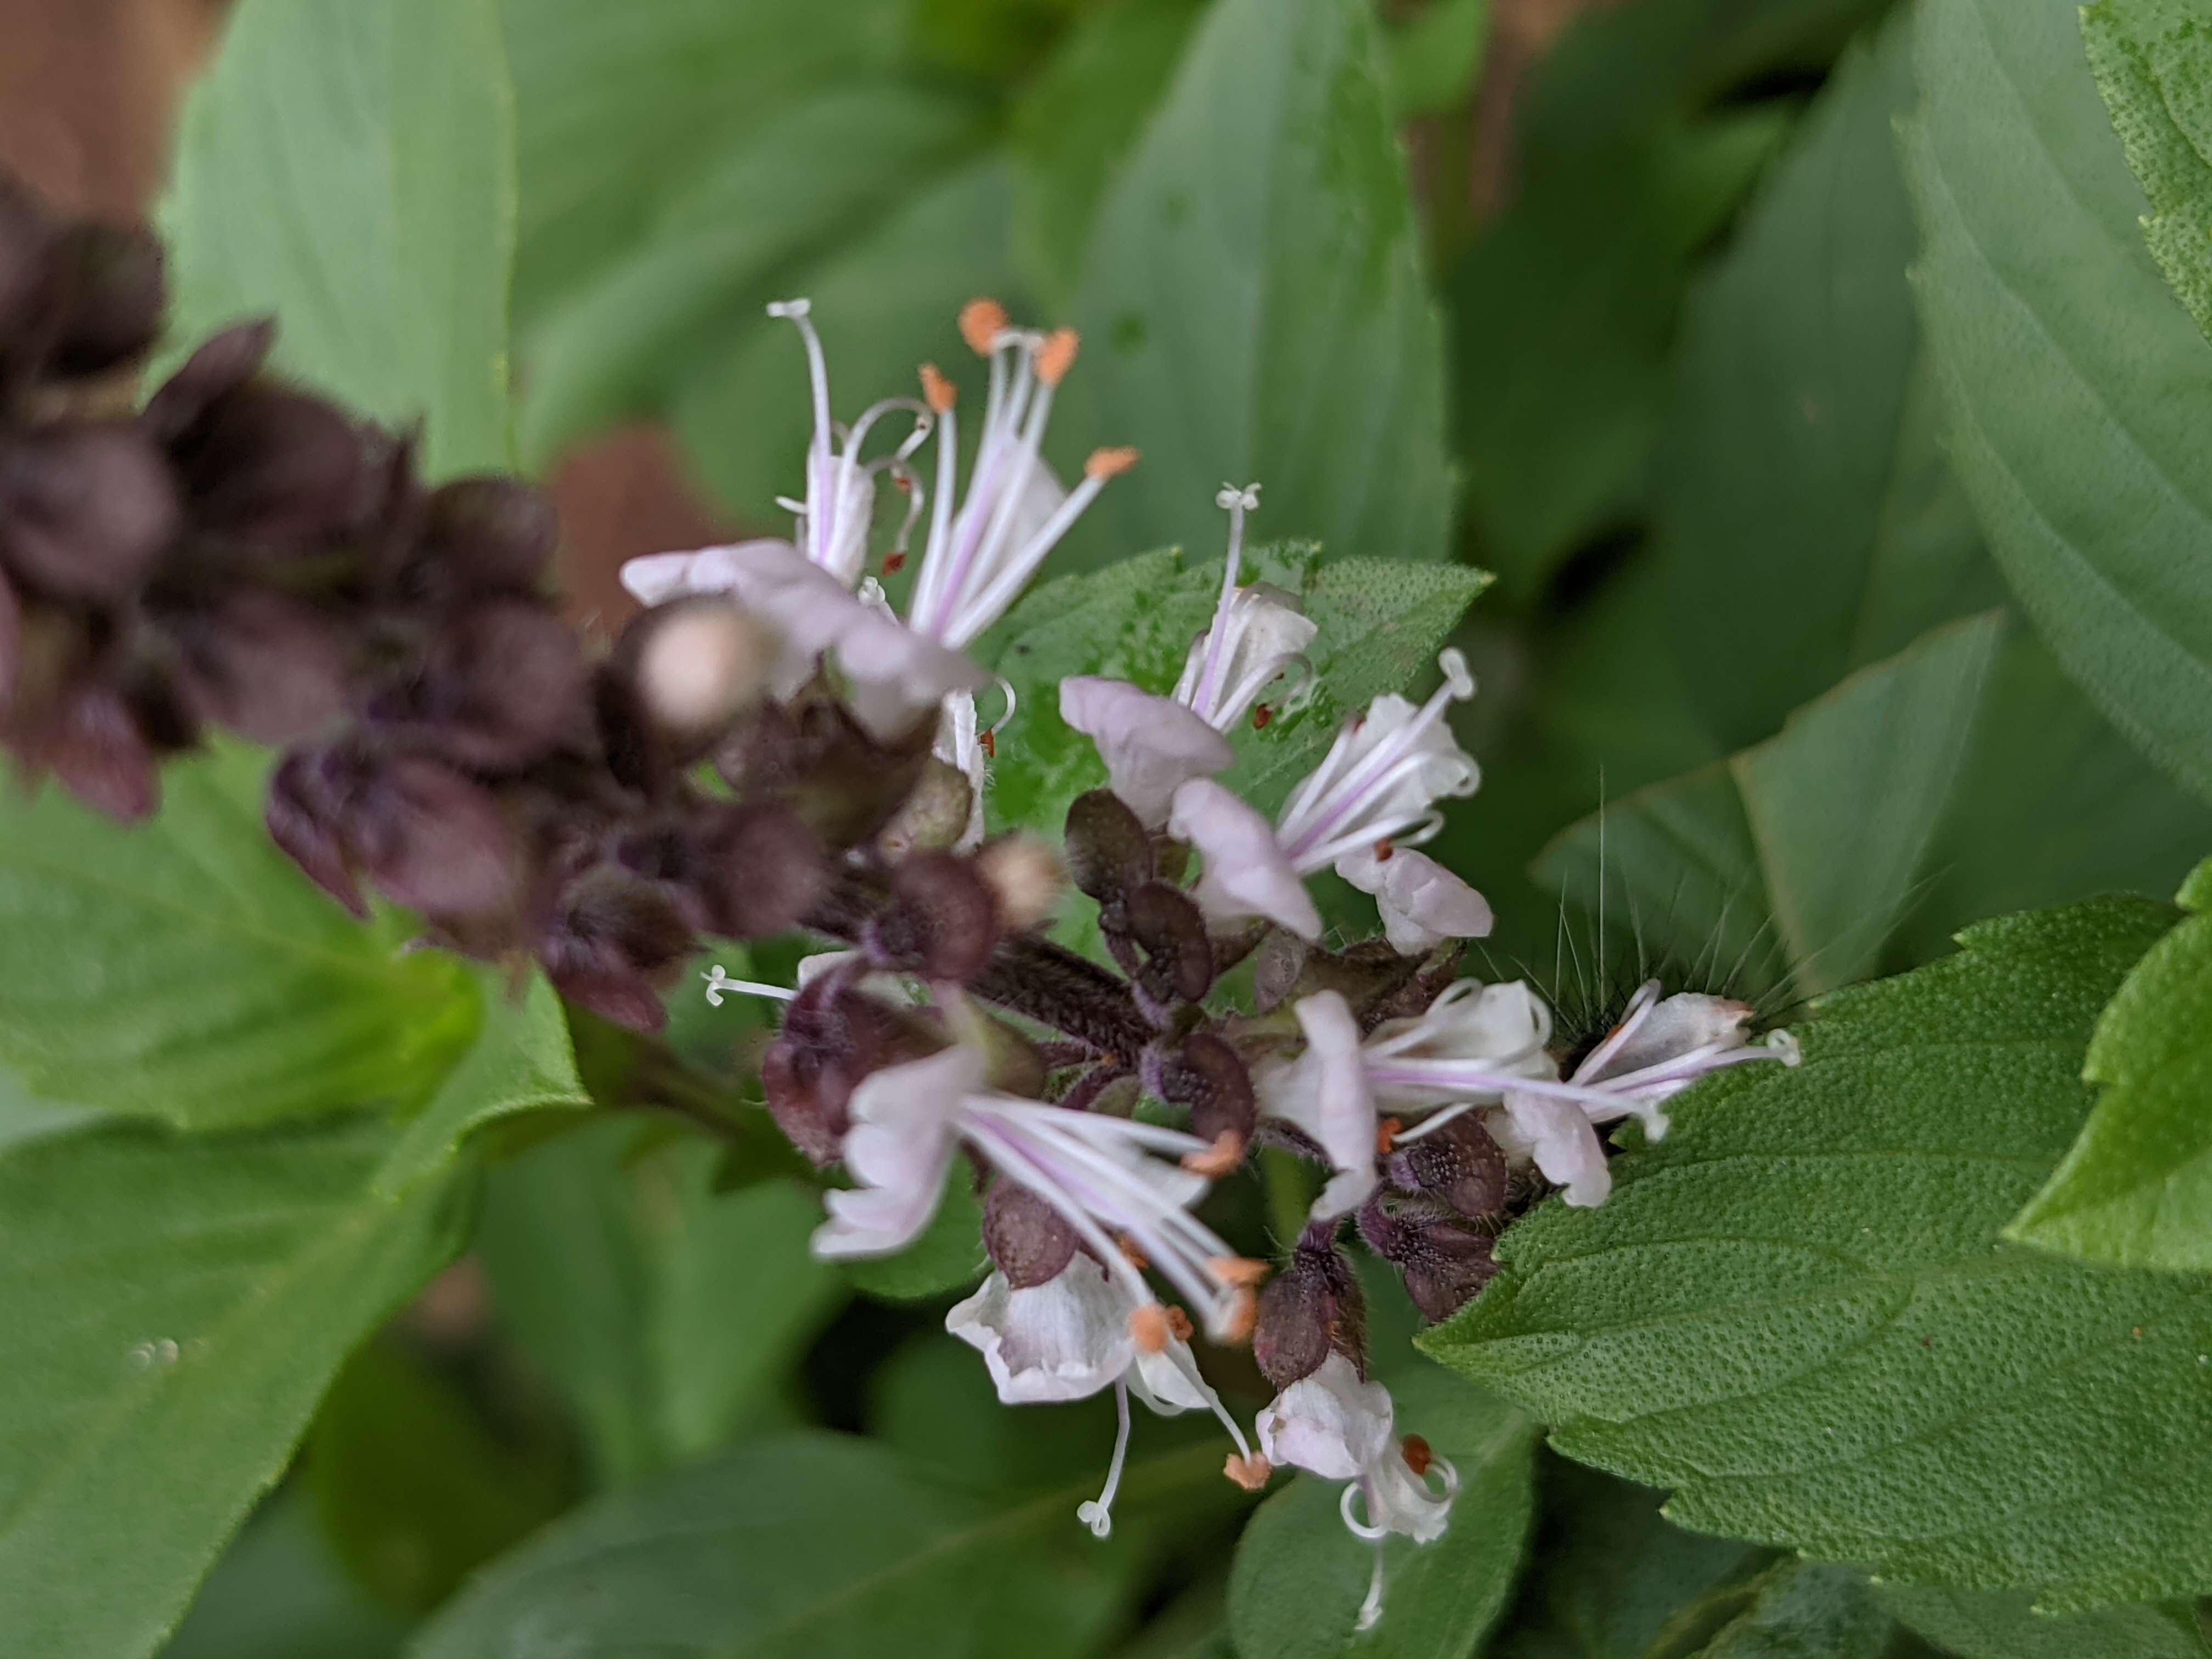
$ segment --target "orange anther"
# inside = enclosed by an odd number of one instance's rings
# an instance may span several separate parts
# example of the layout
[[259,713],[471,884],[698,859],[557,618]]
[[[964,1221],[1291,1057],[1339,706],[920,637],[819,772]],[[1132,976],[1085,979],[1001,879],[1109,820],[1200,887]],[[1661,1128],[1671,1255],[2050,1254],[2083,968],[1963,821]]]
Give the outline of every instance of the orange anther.
[[1115,1243],[1121,1254],[1140,1273],[1149,1267],[1151,1262],[1136,1242],[1130,1235],[1124,1233],[1116,1237]]
[[1185,1154],[1181,1162],[1185,1169],[1210,1179],[1223,1179],[1242,1164],[1245,1148],[1244,1139],[1232,1130],[1223,1130],[1206,1151]]
[[1050,334],[1036,355],[1036,371],[1040,380],[1047,386],[1056,387],[1073,366],[1079,350],[1079,337],[1073,329],[1061,328]]
[[1138,1347],[1147,1353],[1157,1354],[1164,1352],[1169,1342],[1171,1333],[1165,1310],[1158,1304],[1148,1304],[1132,1310],[1128,1317],[1128,1328],[1133,1340]]
[[1226,1285],[1245,1288],[1255,1288],[1266,1280],[1269,1271],[1267,1264],[1250,1258],[1224,1256],[1212,1258],[1207,1262],[1208,1270],[1217,1280]]
[[908,556],[904,550],[895,550],[887,554],[883,560],[882,568],[885,574],[893,574],[902,569],[907,562]]
[[1272,721],[1274,714],[1269,706],[1263,702],[1255,706],[1252,713],[1251,720],[1254,730],[1265,730]]
[[925,363],[921,366],[920,374],[925,402],[933,411],[940,416],[951,411],[957,401],[957,389],[933,363]]
[[1139,459],[1139,452],[1133,447],[1122,447],[1095,449],[1085,461],[1084,471],[1087,477],[1101,480],[1111,479],[1130,471]]
[[1220,1340],[1225,1344],[1241,1344],[1249,1340],[1256,1322],[1256,1297],[1250,1290],[1238,1290],[1231,1301],[1229,1311],[1223,1322]]
[[1167,1325],[1173,1336],[1178,1340],[1188,1342],[1193,1335],[1194,1328],[1187,1313],[1179,1307],[1170,1306],[1165,1310]]
[[1264,1487],[1272,1475],[1272,1467],[1267,1459],[1257,1454],[1248,1456],[1232,1453],[1226,1457],[1224,1468],[1224,1476],[1245,1491],[1256,1492]]
[[988,757],[995,758],[996,750],[996,730],[986,728],[978,733],[978,744]]
[[1425,1477],[1433,1461],[1433,1452],[1429,1443],[1419,1435],[1409,1434],[1402,1437],[1401,1449],[1404,1460],[1411,1472],[1418,1478]]
[[1394,1116],[1383,1118],[1377,1125],[1376,1148],[1378,1154],[1388,1154],[1393,1150],[1396,1136],[1401,1132],[1404,1127],[1401,1120]]
[[994,349],[998,337],[1006,330],[1009,321],[1007,312],[998,301],[986,298],[977,298],[969,302],[959,313],[958,326],[963,340],[979,356],[988,357]]

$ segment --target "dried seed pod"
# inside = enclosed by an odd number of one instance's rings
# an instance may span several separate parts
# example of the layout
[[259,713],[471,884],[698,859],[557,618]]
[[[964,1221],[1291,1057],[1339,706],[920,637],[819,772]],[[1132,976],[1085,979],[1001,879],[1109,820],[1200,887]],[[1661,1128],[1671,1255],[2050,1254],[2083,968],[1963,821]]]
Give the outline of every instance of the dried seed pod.
[[1123,933],[1142,948],[1147,958],[1137,978],[1145,990],[1159,1003],[1199,1003],[1211,990],[1214,978],[1213,948],[1202,912],[1188,894],[1163,882],[1146,882],[1127,890],[1115,919]]
[[1505,1155],[1475,1113],[1469,1112],[1390,1152],[1385,1167],[1396,1185],[1440,1199],[1462,1215],[1474,1218],[1494,1214],[1504,1207],[1510,1183]]
[[1229,1042],[1202,1030],[1182,1038],[1179,1043],[1157,1042],[1146,1048],[1143,1059],[1144,1085],[1155,1095],[1188,1110],[1192,1132],[1225,1152],[1239,1155],[1249,1143],[1258,1118],[1257,1101],[1248,1068]]
[[1357,1223],[1364,1241],[1400,1271],[1411,1300],[1432,1322],[1447,1319],[1474,1298],[1498,1272],[1492,1239],[1447,1214],[1430,1213],[1407,1205],[1405,1214],[1394,1213],[1391,1201],[1380,1194],[1359,1211]]
[[985,1199],[982,1227],[984,1244],[994,1264],[1014,1289],[1031,1288],[1051,1280],[1068,1266],[1079,1246],[1076,1234],[1049,1205],[1028,1189],[1002,1177],[994,1181]]
[[1343,1353],[1364,1376],[1366,1365],[1364,1302],[1352,1266],[1326,1229],[1310,1228],[1292,1251],[1291,1263],[1261,1291],[1252,1343],[1255,1359],[1264,1374],[1279,1390],[1315,1372],[1332,1352]]
[[1079,796],[1069,806],[1064,827],[1065,850],[1071,879],[1079,889],[1103,905],[1118,902],[1125,891],[1153,878],[1154,854],[1152,839],[1135,813],[1109,791],[1100,789]]

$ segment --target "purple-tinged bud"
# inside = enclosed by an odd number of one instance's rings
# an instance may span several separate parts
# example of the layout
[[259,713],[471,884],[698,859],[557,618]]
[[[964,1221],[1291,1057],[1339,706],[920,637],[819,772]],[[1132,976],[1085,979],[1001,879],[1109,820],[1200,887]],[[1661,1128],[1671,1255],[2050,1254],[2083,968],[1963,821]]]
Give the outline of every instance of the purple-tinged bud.
[[24,760],[34,770],[49,770],[84,803],[120,822],[137,822],[151,815],[159,800],[158,767],[129,699],[122,690],[100,682],[88,682],[71,688],[21,742]]
[[828,891],[830,880],[818,839],[793,812],[775,805],[718,805],[702,812],[687,830],[695,869],[690,884],[703,907],[708,931],[741,941],[763,938],[788,931],[817,906]]
[[449,623],[432,643],[413,678],[374,700],[368,715],[395,736],[434,747],[468,767],[490,770],[519,769],[570,741],[580,740],[588,729],[587,673],[574,633],[556,616],[531,602],[502,599],[480,605]]
[[1394,1184],[1442,1200],[1461,1215],[1475,1218],[1494,1214],[1504,1207],[1510,1180],[1505,1155],[1474,1112],[1462,1114],[1431,1133],[1400,1144],[1389,1153],[1385,1166]]
[[195,713],[202,719],[228,727],[257,742],[282,746],[307,737],[343,713],[346,702],[345,655],[328,622],[301,605],[270,589],[244,588],[230,591],[204,607],[167,609],[160,617],[163,630],[176,645],[183,660],[185,686]]
[[836,1163],[850,1122],[849,1103],[852,1092],[872,1071],[927,1053],[927,1044],[891,1010],[853,988],[848,976],[832,969],[805,987],[787,1007],[781,1030],[763,1055],[760,1073],[769,1111],[791,1142],[819,1168]]
[[544,580],[559,539],[559,517],[550,497],[543,490],[516,478],[494,474],[457,478],[441,486],[429,496],[414,562],[423,568],[425,580],[450,584],[455,592],[526,595],[536,592]]
[[833,846],[850,847],[868,842],[894,820],[930,763],[933,727],[923,723],[909,742],[880,744],[862,730],[842,704],[828,697],[807,696],[793,704],[764,704],[738,723],[714,755],[715,769],[741,799],[782,801]]
[[272,840],[315,883],[362,921],[369,918],[369,907],[354,875],[341,815],[348,781],[338,775],[343,763],[329,750],[300,750],[285,756],[272,775],[264,808],[264,823]]
[[1364,1302],[1351,1261],[1335,1244],[1329,1230],[1310,1228],[1293,1249],[1290,1264],[1261,1291],[1252,1343],[1255,1359],[1265,1376],[1279,1390],[1316,1371],[1332,1352],[1343,1354],[1363,1376],[1366,1368]]
[[1202,1002],[1214,981],[1213,948],[1202,912],[1188,894],[1163,882],[1146,882],[1127,890],[1115,921],[1144,951],[1147,958],[1137,975],[1139,984],[1158,1004]]
[[539,938],[539,954],[556,987],[574,1001],[629,1030],[659,1030],[666,1021],[657,988],[670,978],[694,945],[693,933],[676,902],[654,882],[604,864],[586,871],[565,885]]
[[1115,902],[1128,890],[1152,878],[1156,861],[1152,839],[1136,814],[1112,792],[1101,788],[1079,796],[1069,805],[1064,826],[1064,840],[1070,877],[1079,889],[1103,905]]
[[265,545],[320,544],[352,533],[367,522],[380,500],[380,449],[370,434],[328,402],[271,382],[255,380],[216,398],[171,446],[171,455],[183,477],[193,524],[204,532]]
[[872,962],[879,968],[914,972],[933,980],[963,981],[982,969],[998,946],[1000,923],[993,888],[970,861],[945,852],[925,852],[910,856],[891,872],[890,903],[868,925],[861,942]]
[[66,599],[119,600],[137,592],[177,532],[179,505],[167,466],[134,424],[120,422],[90,422],[53,426],[32,432],[0,451],[0,561],[24,585]]
[[137,228],[85,222],[65,229],[53,245],[54,278],[64,309],[50,365],[54,373],[70,377],[96,374],[147,351],[160,332],[167,298],[162,249],[152,236]]
[[1231,1045],[1212,1033],[1198,1030],[1175,1045],[1164,1039],[1147,1047],[1140,1060],[1145,1086],[1153,1094],[1188,1111],[1192,1132],[1210,1143],[1208,1152],[1191,1155],[1188,1164],[1210,1178],[1220,1179],[1242,1164],[1257,1121],[1257,1101],[1248,1068]]
[[210,337],[191,354],[183,365],[151,396],[141,415],[141,423],[158,444],[169,447],[183,439],[217,398],[243,385],[259,371],[273,344],[276,330],[274,319],[264,319],[234,325]]
[[1074,1231],[1048,1203],[1030,1190],[1002,1177],[994,1181],[984,1202],[982,1228],[983,1241],[993,1264],[1016,1290],[1044,1285],[1062,1272],[1073,1259],[1079,1242]]
[[1402,1212],[1394,1213],[1392,1200],[1380,1193],[1358,1211],[1358,1229],[1369,1246],[1399,1270],[1409,1296],[1424,1316],[1435,1322],[1447,1319],[1472,1300],[1497,1273],[1492,1240],[1449,1215],[1425,1212],[1410,1203],[1398,1206]]
[[358,867],[392,902],[434,918],[474,916],[509,908],[519,898],[519,850],[498,801],[488,790],[436,760],[421,756],[397,756],[378,763],[349,805],[344,818],[348,843]]

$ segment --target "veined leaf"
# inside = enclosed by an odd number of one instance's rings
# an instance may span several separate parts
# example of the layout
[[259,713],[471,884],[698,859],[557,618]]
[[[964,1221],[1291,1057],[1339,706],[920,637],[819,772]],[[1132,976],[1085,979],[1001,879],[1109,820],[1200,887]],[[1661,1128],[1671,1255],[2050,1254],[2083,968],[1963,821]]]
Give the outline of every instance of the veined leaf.
[[2154,210],[2143,224],[2144,235],[2166,277],[2208,336],[2212,336],[2212,23],[2188,0],[2104,0],[2083,11],[2082,28],[2094,75],[2134,170]]
[[2105,900],[1970,928],[1956,956],[1901,978],[1837,994],[1802,1027],[1802,1066],[1739,1069],[1683,1097],[1668,1139],[1618,1159],[1613,1197],[1601,1209],[1541,1208],[1500,1243],[1508,1273],[1422,1346],[1553,1424],[1553,1444],[1565,1454],[1674,1492],[1667,1513],[1685,1526],[1865,1565],[1885,1578],[1959,1588],[2035,1587],[2041,1604],[2059,1611],[2195,1592],[2212,1581],[2212,1525],[2199,1496],[2212,1466],[2212,1401],[2199,1356],[2212,1351],[2212,1279],[2088,1267],[1997,1243],[2002,1228],[2070,1144],[2089,1105],[2079,1061],[2099,1011],[2174,913],[2149,901]]
[[193,92],[181,125],[173,191],[162,211],[176,289],[168,356],[179,356],[207,331],[244,316],[273,313],[281,319],[276,364],[310,384],[393,426],[422,421],[424,465],[433,477],[507,465],[512,452],[507,379],[507,296],[516,211],[514,110],[495,0],[246,0],[233,9],[213,73]]

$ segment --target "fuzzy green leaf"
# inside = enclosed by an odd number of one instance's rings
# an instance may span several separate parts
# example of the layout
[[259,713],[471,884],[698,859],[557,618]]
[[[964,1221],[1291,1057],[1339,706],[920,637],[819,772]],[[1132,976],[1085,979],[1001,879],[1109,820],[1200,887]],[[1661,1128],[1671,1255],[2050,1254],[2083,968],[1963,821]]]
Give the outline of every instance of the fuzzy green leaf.
[[[2083,1133],[2056,1173],[2007,1231],[2008,1237],[2112,1265],[2191,1271],[2212,1270],[2212,915],[2194,915],[2150,950],[2105,1011],[2090,1046],[2083,1075],[2105,1088]],[[2179,896],[2184,906],[2200,912],[2212,907],[2212,861],[2200,866]]]
[[2169,906],[2118,898],[1984,924],[1964,933],[1960,954],[1905,977],[1837,994],[1802,1027],[1802,1066],[1741,1068],[1684,1097],[1667,1140],[1617,1160],[1615,1194],[1601,1209],[1542,1208],[1500,1244],[1510,1271],[1423,1346],[1553,1425],[1553,1444],[1567,1455],[1674,1492],[1667,1512],[1685,1526],[1866,1565],[1887,1578],[1960,1587],[2036,1586],[2045,1605],[2063,1610],[2198,1591],[2212,1583],[2212,1522],[2198,1497],[2212,1470],[2212,1402],[2202,1356],[2212,1352],[2212,1279],[2088,1267],[1997,1243],[2002,1228],[2071,1143],[2090,1104],[2078,1070],[2095,1018],[2128,970],[2173,920]]
[[1904,153],[1923,239],[1917,282],[1921,313],[1944,383],[1954,462],[2007,580],[2067,671],[2128,738],[2201,798],[2212,793],[2212,449],[2203,442],[2203,410],[2212,404],[2212,349],[2166,289],[2137,230],[2143,204],[2083,60],[2075,0],[1932,0],[1916,14],[1920,114],[1905,127]]
[[1443,556],[1450,494],[1445,465],[1441,323],[1424,280],[1404,160],[1384,110],[1377,31],[1366,0],[1219,0],[1199,27],[1166,98],[1110,191],[1094,227],[1075,316],[1092,358],[1068,383],[1070,458],[1093,444],[1135,444],[1145,464],[1105,494],[1082,532],[1096,562],[1169,539],[1209,546],[1220,531],[1212,498],[1224,481],[1264,483],[1270,531],[1322,540],[1332,554],[1431,560]]
[[2144,237],[2168,281],[2208,336],[2212,337],[2212,21],[2191,0],[2102,0],[2082,12],[2082,30],[2093,69],[2131,167],[2149,199],[2152,211],[2143,222]]
[[[1091,1481],[1024,1500],[978,1493],[927,1474],[869,1442],[815,1432],[758,1442],[594,1503],[486,1571],[427,1629],[410,1652],[415,1659],[612,1659],[647,1650],[738,1659],[805,1654],[811,1659],[880,1659],[889,1632],[910,1659],[1066,1659],[1093,1651],[1118,1609],[1112,1581],[1133,1542],[1119,1536],[1102,1545],[1073,1516],[1076,1504],[1096,1492]],[[1132,1462],[1117,1507],[1132,1516],[1221,1486],[1219,1447]]]
[[1385,1547],[1386,1592],[1382,1621],[1364,1637],[1354,1634],[1354,1620],[1369,1585],[1372,1553],[1346,1530],[1339,1504],[1341,1484],[1304,1474],[1261,1506],[1238,1545],[1229,1589],[1230,1630],[1242,1659],[1318,1659],[1352,1651],[1384,1659],[1462,1659],[1504,1608],[1517,1573],[1533,1507],[1532,1458],[1537,1425],[1495,1397],[1419,1363],[1390,1379],[1399,1427],[1419,1433],[1455,1465],[1461,1484],[1445,1535],[1426,1546],[1394,1538]]
[[1968,1592],[1889,1583],[1875,1586],[1875,1595],[1895,1617],[1959,1659],[2207,1659],[2212,1650],[2193,1608],[2185,1602],[2125,1606],[2060,1618],[2034,1612],[2030,1591]]
[[269,841],[260,820],[264,757],[230,746],[165,769],[163,812],[136,830],[115,825],[52,791],[0,806],[0,1058],[26,1085],[56,1100],[161,1119],[187,1129],[228,1128],[376,1103],[412,1108],[427,1099],[467,1042],[477,1019],[477,989],[467,970],[447,957],[402,951],[408,930],[395,918],[363,927],[306,880]]
[[281,321],[276,362],[289,373],[392,425],[422,421],[424,465],[434,477],[509,463],[507,295],[516,212],[514,111],[495,0],[246,0],[229,16],[215,70],[191,95],[180,129],[173,191],[162,210],[176,291],[169,355],[179,355],[208,331],[250,314],[275,313]]
[[9,1312],[0,1326],[0,1589],[11,1646],[50,1659],[134,1659],[155,1651],[228,1538],[282,1472],[325,1387],[349,1351],[457,1248],[467,1212],[450,1184],[426,1184],[398,1203],[374,1197],[369,1185],[392,1138],[384,1127],[359,1121],[242,1137],[175,1140],[149,1128],[112,1127],[15,1148],[0,1158],[0,1253],[10,1264]]

